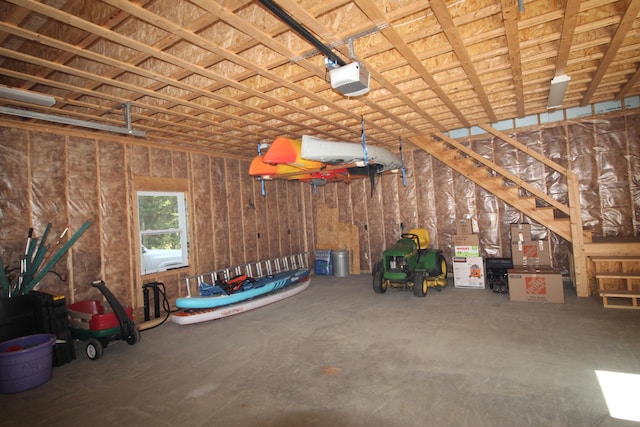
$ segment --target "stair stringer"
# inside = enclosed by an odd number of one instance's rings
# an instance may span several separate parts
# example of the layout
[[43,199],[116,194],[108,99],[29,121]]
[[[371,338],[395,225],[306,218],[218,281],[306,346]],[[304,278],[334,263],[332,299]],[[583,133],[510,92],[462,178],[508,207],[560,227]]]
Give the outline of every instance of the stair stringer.
[[[427,136],[410,137],[411,142],[454,170],[555,233],[569,242],[571,246],[573,259],[572,278],[578,296],[590,296],[590,290],[585,253],[579,197],[576,175],[558,165],[553,168],[566,175],[569,190],[569,206],[565,205],[527,183],[518,177],[455,140],[441,133],[435,133],[434,136],[443,142],[431,141]],[[555,218],[551,209],[557,209],[566,214],[567,218]],[[534,198],[525,198],[518,196],[520,188],[532,194]],[[541,208],[536,206],[535,197],[542,200],[550,206]],[[475,167],[475,163],[480,163],[489,170],[483,177],[482,170]],[[515,183],[515,187],[507,187],[503,185],[505,180]],[[545,159],[544,163],[550,166],[551,160]],[[498,177],[490,175],[489,171],[496,173]],[[447,144],[454,149],[447,148]],[[522,146],[516,148],[522,150]]]

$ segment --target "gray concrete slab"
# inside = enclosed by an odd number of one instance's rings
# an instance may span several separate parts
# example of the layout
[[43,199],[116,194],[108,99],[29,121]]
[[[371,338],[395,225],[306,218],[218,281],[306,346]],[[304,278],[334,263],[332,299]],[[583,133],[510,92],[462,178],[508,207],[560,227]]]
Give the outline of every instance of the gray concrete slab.
[[170,323],[142,333],[142,341],[132,347],[120,341],[109,346],[101,360],[91,361],[83,355],[83,343],[77,342],[78,359],[53,370],[53,379],[38,388],[14,395],[0,395],[0,424],[14,426],[332,426],[628,426],[639,424],[611,418],[594,371],[602,370],[640,374],[640,311],[604,309],[597,298],[579,298],[567,287],[565,304],[511,303],[507,295],[484,290],[447,287],[441,292],[430,289],[426,298],[415,298],[411,292],[391,289],[384,295],[374,294],[369,274],[348,277],[314,276],[309,289],[285,301],[231,317],[200,324],[182,326]]

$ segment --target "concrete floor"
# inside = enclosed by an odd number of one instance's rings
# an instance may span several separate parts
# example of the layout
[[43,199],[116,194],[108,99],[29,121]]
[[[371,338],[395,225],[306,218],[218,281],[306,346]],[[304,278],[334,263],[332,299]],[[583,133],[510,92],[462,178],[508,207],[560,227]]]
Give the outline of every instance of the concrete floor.
[[370,275],[342,277],[314,276],[308,290],[285,301],[228,318],[195,325],[180,326],[169,322],[142,333],[142,341],[132,347],[120,341],[109,346],[101,360],[91,361],[84,355],[84,343],[77,342],[77,359],[53,370],[53,379],[38,388],[13,395],[0,395],[0,425],[11,426],[367,426],[638,426],[610,416],[594,371],[601,370],[640,374],[640,311],[604,309],[596,298],[577,298],[569,286],[565,304],[511,303],[507,295],[481,290],[446,287],[441,293],[431,289],[425,299],[414,297],[412,293],[392,289],[382,296],[373,293]]

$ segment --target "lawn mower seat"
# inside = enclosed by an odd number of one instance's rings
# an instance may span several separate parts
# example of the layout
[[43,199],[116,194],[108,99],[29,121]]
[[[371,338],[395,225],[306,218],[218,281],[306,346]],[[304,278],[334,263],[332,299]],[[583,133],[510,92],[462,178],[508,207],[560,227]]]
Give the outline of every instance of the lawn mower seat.
[[430,237],[429,233],[427,229],[420,228],[418,229],[411,229],[408,234],[414,234],[418,236],[419,244],[419,250],[424,250],[428,248],[430,244]]

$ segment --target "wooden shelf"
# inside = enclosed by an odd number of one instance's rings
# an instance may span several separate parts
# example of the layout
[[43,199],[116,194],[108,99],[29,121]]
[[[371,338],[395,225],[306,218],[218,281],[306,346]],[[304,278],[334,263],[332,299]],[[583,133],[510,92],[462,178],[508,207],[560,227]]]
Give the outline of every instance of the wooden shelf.
[[[603,300],[603,306],[606,308],[633,309],[640,309],[638,302],[640,298],[640,291],[622,290],[617,290],[599,289],[598,292]],[[614,298],[614,300],[610,302],[609,298]]]
[[595,274],[596,278],[609,278],[614,279],[612,278],[623,279],[640,279],[640,273],[626,272],[598,272]]
[[[638,301],[640,298],[640,289],[634,289],[634,281],[640,280],[640,271],[624,271],[626,266],[632,265],[631,269],[638,270],[634,264],[640,264],[640,258],[633,256],[596,256],[591,258],[596,270],[594,275],[598,283],[598,292],[603,301],[604,308],[639,309]],[[624,280],[626,284],[625,289],[607,289],[603,282],[610,279]],[[598,271],[598,267],[608,269],[614,269],[617,271]],[[616,285],[619,287],[623,284],[619,281]]]

